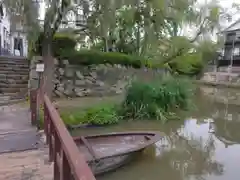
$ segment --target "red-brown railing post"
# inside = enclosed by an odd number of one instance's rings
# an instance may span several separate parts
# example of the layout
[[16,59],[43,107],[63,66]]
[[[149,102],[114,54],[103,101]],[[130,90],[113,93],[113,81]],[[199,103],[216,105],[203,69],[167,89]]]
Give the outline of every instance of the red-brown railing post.
[[48,137],[49,147],[49,160],[51,163],[54,159],[53,154],[53,147],[54,149],[52,136],[54,132],[53,125],[53,124],[50,120],[49,127],[49,133]]
[[32,125],[36,125],[37,117],[37,92],[34,88],[34,90],[31,90],[30,93],[30,101],[31,117],[31,123]]
[[60,159],[58,159],[60,152],[60,141],[58,136],[55,130],[54,132],[54,180],[60,180],[60,162],[58,160]]
[[50,143],[49,142],[49,137],[48,139],[49,135],[49,120],[50,116],[49,118],[49,113],[47,109],[45,102],[44,105],[44,131],[46,135],[46,144]]
[[61,180],[70,179],[71,179],[72,175],[71,174],[71,169],[65,153],[62,151],[62,162],[61,167],[62,165],[61,169],[62,173],[61,171]]

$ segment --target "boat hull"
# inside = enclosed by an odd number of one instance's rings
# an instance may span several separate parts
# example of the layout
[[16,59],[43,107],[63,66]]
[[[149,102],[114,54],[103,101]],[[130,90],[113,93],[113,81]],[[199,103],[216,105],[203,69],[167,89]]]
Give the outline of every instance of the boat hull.
[[88,164],[94,174],[94,175],[98,175],[110,172],[115,170],[129,163],[137,158],[138,156],[142,151],[143,150],[138,150],[140,151],[129,153],[131,154],[119,155],[120,156],[109,157],[96,162],[94,161],[92,161],[88,162]]
[[95,135],[74,137],[74,139],[80,151],[84,156],[94,174],[97,175],[112,171],[128,163],[133,160],[147,147],[159,141],[162,137],[158,133],[150,132],[126,132],[124,133],[116,133]]

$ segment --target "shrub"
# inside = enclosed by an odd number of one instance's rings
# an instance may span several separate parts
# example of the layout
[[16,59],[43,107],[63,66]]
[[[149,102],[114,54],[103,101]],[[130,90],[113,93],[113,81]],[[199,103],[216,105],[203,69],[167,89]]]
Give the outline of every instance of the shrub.
[[190,85],[189,87],[188,81],[180,79],[170,78],[149,82],[144,82],[136,81],[131,84],[127,90],[126,96],[124,101],[122,105],[122,113],[125,118],[142,119],[156,119],[160,120],[164,122],[174,115],[174,111],[177,109],[183,110],[189,108],[190,97],[192,93],[192,89]]
[[112,52],[104,52],[91,50],[73,51],[67,51],[67,50],[63,52],[60,58],[63,59],[68,59],[70,63],[70,64],[83,65],[90,65],[105,64],[109,64],[113,65],[116,64],[126,66],[131,66],[135,68],[137,68],[144,67],[147,63],[148,62],[141,57],[123,54],[124,53]]
[[183,56],[181,56],[177,58],[172,62],[170,64],[170,68],[171,66],[172,70],[182,75],[194,76],[199,74],[202,70],[204,67],[204,62],[203,62],[201,54],[195,53],[191,53],[193,54],[187,54]]
[[[74,51],[76,44],[76,40],[71,36],[67,34],[60,33],[56,33],[53,39],[52,45],[53,55],[56,57],[61,57],[62,54],[67,51],[70,52]],[[35,49],[34,54],[38,55],[42,55],[42,51],[43,41],[42,43],[43,37],[43,33],[40,33],[38,40],[37,40]]]

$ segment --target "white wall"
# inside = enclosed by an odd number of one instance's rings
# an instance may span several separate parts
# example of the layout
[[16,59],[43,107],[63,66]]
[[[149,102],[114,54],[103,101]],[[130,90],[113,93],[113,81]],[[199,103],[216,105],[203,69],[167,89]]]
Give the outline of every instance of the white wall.
[[[0,29],[1,38],[0,45],[3,49],[4,47],[4,40],[6,40],[9,45],[8,49],[10,52],[10,53],[14,55],[14,38],[16,37],[20,37],[23,41],[23,56],[27,56],[28,54],[28,46],[27,37],[25,33],[12,32],[11,32],[10,28],[11,27],[10,20],[10,19],[6,12],[6,10],[5,8],[3,9],[4,15],[2,19],[1,18]],[[6,28],[6,32],[9,32],[4,34],[4,28]],[[11,35],[10,36],[10,31],[11,33]]]
[[[10,22],[9,18],[6,14],[6,10],[5,8],[3,9],[4,15],[2,19],[2,21],[0,26],[1,40],[1,47],[5,48],[4,47],[4,41],[5,39],[8,43],[12,42],[10,40],[9,34],[10,36]],[[7,32],[8,32],[8,36],[7,38],[6,33],[4,34],[4,28],[6,28],[6,32]],[[11,45],[10,46],[11,48]]]

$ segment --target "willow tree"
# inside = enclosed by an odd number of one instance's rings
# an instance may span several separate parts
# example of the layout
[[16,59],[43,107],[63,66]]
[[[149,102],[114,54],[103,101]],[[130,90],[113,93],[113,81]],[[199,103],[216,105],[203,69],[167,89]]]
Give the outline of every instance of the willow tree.
[[[116,1],[108,0],[90,0],[85,2],[90,11],[86,11],[88,22],[88,34],[94,45],[95,42],[104,42],[104,49],[108,51],[108,47],[112,45],[113,41],[117,45],[131,47],[135,54],[146,56],[152,59],[162,59],[163,63],[164,64],[189,51],[193,46],[195,42],[202,38],[205,34],[214,33],[219,27],[219,23],[220,19],[224,14],[219,4],[214,0],[208,3],[199,6],[196,0],[127,0],[120,0]],[[181,30],[187,27],[195,30],[190,37],[186,34],[183,34]],[[118,48],[120,52],[124,52],[122,48]]]

